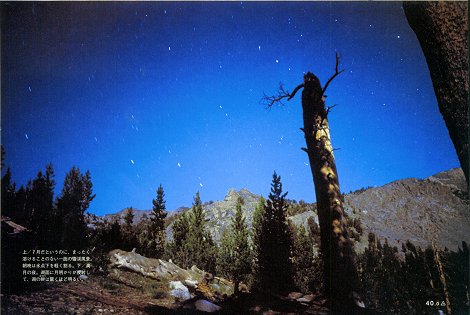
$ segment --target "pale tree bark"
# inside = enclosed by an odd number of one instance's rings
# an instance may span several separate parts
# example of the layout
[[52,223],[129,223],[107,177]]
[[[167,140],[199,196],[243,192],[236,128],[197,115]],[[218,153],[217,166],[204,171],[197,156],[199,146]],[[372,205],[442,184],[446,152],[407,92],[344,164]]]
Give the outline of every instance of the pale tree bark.
[[468,5],[467,1],[430,1],[408,2],[403,3],[405,13],[409,23],[419,41],[427,62],[440,111],[443,117],[454,145],[468,185],[469,181],[469,162],[468,125],[469,121],[468,112],[468,95],[469,90],[468,81]]
[[325,108],[324,93],[333,79],[343,71],[338,71],[339,57],[337,54],[335,72],[322,89],[318,78],[310,72],[304,76],[304,83],[300,85],[290,94],[281,87],[278,95],[264,98],[265,103],[269,107],[276,103],[281,103],[284,98],[291,99],[297,91],[303,88],[302,95],[303,121],[305,126],[301,129],[305,135],[307,148],[302,148],[308,155],[315,188],[321,238],[321,251],[324,264],[324,278],[325,294],[328,299],[329,307],[333,310],[351,312],[356,308],[364,306],[360,292],[360,282],[357,270],[353,245],[348,235],[344,215],[344,209],[341,195],[328,122],[328,113],[334,106]]

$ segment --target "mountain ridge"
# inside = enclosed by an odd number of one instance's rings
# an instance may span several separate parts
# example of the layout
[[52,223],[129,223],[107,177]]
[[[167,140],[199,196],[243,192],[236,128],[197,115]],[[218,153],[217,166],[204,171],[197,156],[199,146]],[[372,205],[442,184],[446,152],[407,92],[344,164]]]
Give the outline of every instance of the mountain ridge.
[[[346,214],[349,218],[358,220],[362,223],[363,233],[355,247],[360,253],[367,245],[367,236],[371,231],[381,240],[387,239],[390,245],[401,247],[402,243],[409,240],[414,244],[423,248],[428,246],[434,241],[440,246],[455,250],[460,246],[462,241],[470,242],[470,212],[468,208],[468,193],[465,178],[460,168],[457,168],[438,173],[423,179],[409,178],[394,181],[379,187],[373,187],[356,191],[344,195],[344,206]],[[238,190],[230,188],[223,200],[203,203],[203,207],[206,215],[208,227],[216,241],[220,239],[222,232],[230,226],[230,218],[235,215],[236,204],[239,197],[243,199],[242,209],[248,226],[251,230],[254,211],[260,196],[250,192],[246,187]],[[304,212],[289,216],[289,220],[297,225],[302,224],[306,226],[308,218],[312,217],[317,224],[318,218],[314,210],[314,204],[305,204],[311,207]],[[167,235],[170,240],[172,236],[171,227],[176,215],[189,211],[190,207],[181,207],[176,210],[168,212],[169,224],[167,228]],[[144,214],[150,216],[151,210],[135,210],[136,215],[134,219],[135,224],[141,220]],[[124,216],[126,209],[117,213],[104,216],[109,219]]]

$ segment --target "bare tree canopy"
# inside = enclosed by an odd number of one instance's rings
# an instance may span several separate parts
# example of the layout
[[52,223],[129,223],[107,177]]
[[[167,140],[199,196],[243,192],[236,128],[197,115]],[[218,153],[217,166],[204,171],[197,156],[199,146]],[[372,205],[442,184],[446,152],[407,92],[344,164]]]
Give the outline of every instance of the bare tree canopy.
[[[304,83],[300,84],[294,89],[292,93],[287,90],[285,90],[282,82],[280,81],[278,91],[276,95],[268,95],[264,94],[263,99],[262,97],[261,102],[266,108],[270,108],[276,104],[284,106],[284,100],[290,101],[296,94],[301,88],[304,88]],[[327,81],[325,85],[322,89],[322,94],[321,92],[320,99],[324,96],[327,89],[329,85],[333,80],[337,76],[342,73],[345,69],[339,71],[340,55],[336,52],[336,57],[335,72]],[[336,105],[330,107],[331,110]]]

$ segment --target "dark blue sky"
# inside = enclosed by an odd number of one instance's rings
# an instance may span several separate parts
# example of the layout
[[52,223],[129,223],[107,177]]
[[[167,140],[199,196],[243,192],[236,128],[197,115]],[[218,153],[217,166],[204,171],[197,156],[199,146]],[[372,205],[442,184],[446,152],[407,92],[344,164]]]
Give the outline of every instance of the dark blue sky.
[[340,52],[345,72],[334,80],[327,91],[327,105],[338,104],[329,115],[333,146],[341,149],[335,153],[342,192],[348,192],[366,186],[376,186],[407,177],[424,177],[460,165],[438,109],[427,67],[417,39],[407,23],[400,2],[373,3],[283,2],[159,2],[128,2],[20,3],[2,3],[2,142],[6,150],[6,161],[17,184],[24,184],[51,161],[55,167],[58,193],[66,173],[74,164],[83,171],[90,170],[96,196],[89,211],[99,214],[114,212],[128,206],[148,210],[160,182],[165,188],[168,210],[191,204],[196,191],[200,191],[203,201],[222,199],[229,188],[247,188],[255,193],[267,195],[274,170],[281,175],[284,188],[292,199],[315,201],[313,183],[307,156],[300,148],[304,146],[300,94],[284,106],[266,110],[259,102],[264,93],[274,94],[281,80],[289,91],[302,82],[303,72],[313,71],[324,84],[334,71],[335,51]]

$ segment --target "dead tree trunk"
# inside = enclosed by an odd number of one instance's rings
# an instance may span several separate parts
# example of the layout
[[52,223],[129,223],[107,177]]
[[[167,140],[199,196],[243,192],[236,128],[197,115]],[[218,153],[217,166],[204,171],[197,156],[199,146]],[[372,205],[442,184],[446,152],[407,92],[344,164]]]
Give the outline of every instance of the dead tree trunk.
[[468,184],[469,184],[469,165],[468,124],[469,120],[468,113],[468,97],[469,93],[468,76],[468,3],[464,1],[429,1],[409,2],[405,1],[403,5],[406,16],[411,27],[416,34],[419,41],[427,62],[440,111],[444,119]]
[[339,58],[337,54],[335,72],[322,89],[319,79],[309,71],[304,77],[304,83],[300,85],[290,94],[280,87],[279,96],[265,97],[264,99],[269,107],[287,97],[289,101],[299,89],[303,88],[302,95],[303,121],[305,126],[301,129],[305,135],[307,148],[301,148],[307,153],[309,158],[316,196],[321,238],[321,251],[324,263],[324,277],[325,293],[328,298],[330,309],[351,312],[353,308],[364,307],[360,293],[360,282],[355,261],[355,254],[351,240],[349,239],[344,218],[344,210],[340,190],[328,123],[328,113],[332,107],[325,108],[324,93],[332,80],[343,71],[338,71]]

